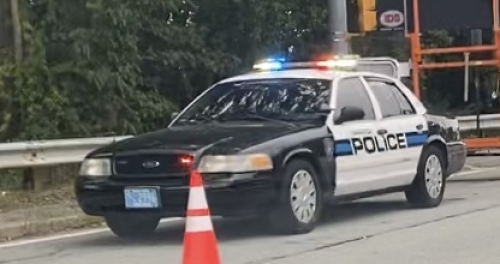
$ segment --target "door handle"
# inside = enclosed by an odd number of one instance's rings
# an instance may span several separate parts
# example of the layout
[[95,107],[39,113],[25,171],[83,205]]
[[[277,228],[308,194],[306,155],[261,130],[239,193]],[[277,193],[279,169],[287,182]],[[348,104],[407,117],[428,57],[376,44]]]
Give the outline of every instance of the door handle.
[[362,129],[358,130],[355,130],[351,132],[356,135],[363,134],[371,134],[371,130],[369,129]]
[[388,131],[385,129],[380,129],[376,132],[380,135],[383,135],[387,133]]
[[423,125],[421,124],[420,124],[416,126],[417,131],[418,130],[422,130],[423,129]]

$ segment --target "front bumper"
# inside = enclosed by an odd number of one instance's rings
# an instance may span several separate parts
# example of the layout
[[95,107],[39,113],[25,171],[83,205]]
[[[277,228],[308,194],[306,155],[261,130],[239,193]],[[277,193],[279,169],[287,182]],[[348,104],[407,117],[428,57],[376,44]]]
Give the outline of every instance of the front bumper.
[[448,153],[448,164],[447,168],[446,175],[449,176],[458,172],[462,170],[465,164],[467,153],[466,147],[464,143],[462,142],[458,142],[456,143],[451,143],[447,145]]
[[[81,176],[76,181],[75,188],[78,204],[87,215],[102,216],[109,212],[137,212],[157,214],[163,217],[181,217],[185,216],[189,191],[189,186],[172,186],[163,179],[123,179],[116,177],[97,178]],[[251,174],[230,175],[219,180],[217,175],[202,175],[205,179],[205,190],[208,202],[212,215],[219,215],[223,216],[253,214],[269,210],[278,193],[278,185],[275,176],[269,173],[255,173]],[[159,188],[161,207],[157,209],[127,209],[125,206],[124,187],[149,186]]]

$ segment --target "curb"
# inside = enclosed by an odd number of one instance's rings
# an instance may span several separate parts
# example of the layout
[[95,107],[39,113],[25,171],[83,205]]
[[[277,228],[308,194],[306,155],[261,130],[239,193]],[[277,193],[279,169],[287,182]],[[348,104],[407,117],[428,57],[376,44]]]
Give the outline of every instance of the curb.
[[25,222],[17,224],[11,224],[6,226],[0,227],[0,243],[27,237],[41,236],[76,229],[102,227],[104,224],[103,219],[98,217],[92,217],[84,215],[74,215],[70,216],[48,219],[43,221],[29,222]]

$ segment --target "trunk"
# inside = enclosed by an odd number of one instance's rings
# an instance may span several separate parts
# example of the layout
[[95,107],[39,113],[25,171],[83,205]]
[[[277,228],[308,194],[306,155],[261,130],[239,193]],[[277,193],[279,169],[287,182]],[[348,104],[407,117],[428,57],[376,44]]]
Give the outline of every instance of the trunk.
[[13,38],[13,32],[12,21],[11,23],[12,13],[11,3],[12,2],[3,0],[1,1],[0,2],[0,49],[8,48],[12,47],[14,43]]
[[22,35],[22,29],[19,10],[18,1],[19,0],[10,0],[11,4],[12,24],[13,32],[14,52],[15,60],[17,64],[21,63],[23,58]]

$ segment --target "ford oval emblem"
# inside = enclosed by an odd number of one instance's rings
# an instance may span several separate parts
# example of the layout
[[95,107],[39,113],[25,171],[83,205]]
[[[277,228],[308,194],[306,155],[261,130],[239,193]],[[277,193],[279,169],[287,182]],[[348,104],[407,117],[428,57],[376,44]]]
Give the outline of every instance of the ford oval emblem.
[[144,168],[149,169],[158,167],[160,164],[160,162],[156,161],[146,161],[142,164]]

